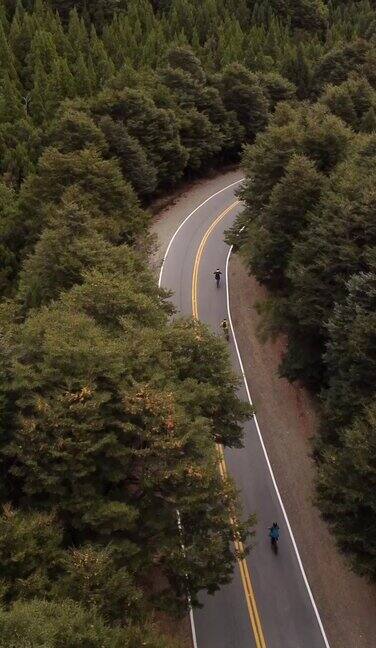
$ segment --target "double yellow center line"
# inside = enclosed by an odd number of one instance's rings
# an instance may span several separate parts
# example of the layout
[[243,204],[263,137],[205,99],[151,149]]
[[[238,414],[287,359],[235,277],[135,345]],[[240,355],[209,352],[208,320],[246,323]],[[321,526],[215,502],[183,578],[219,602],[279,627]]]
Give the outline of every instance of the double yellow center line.
[[[234,541],[240,573],[245,595],[248,612],[255,639],[256,648],[266,648],[266,645],[262,628],[249,572],[248,565],[244,557],[245,553],[245,549],[243,543],[238,539],[236,519],[230,513],[230,519],[232,527],[234,531]],[[192,288],[192,314],[195,319],[199,319],[198,310],[198,281],[201,258],[207,242],[211,234],[220,221],[239,204],[239,201],[235,201],[217,216],[204,235],[199,245],[195,260],[193,269]],[[223,480],[228,479],[228,475],[223,448],[221,444],[216,444],[218,459],[219,471]]]

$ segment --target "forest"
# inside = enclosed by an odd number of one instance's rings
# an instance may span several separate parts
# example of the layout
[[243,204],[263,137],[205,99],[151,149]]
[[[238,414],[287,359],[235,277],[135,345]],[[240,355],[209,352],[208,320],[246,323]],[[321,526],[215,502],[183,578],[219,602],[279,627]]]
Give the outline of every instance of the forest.
[[[242,515],[234,483],[219,476],[214,441],[241,448],[243,422],[252,412],[237,397],[237,385],[224,344],[201,323],[173,317],[168,294],[159,288],[147,262],[152,246],[149,205],[189,180],[241,162],[247,176],[241,195],[246,207],[228,237],[270,297],[262,307],[264,335],[283,334],[289,343],[280,374],[306,385],[319,398],[323,426],[314,447],[317,464],[317,503],[356,570],[376,579],[376,384],[376,234],[374,178],[376,160],[376,10],[370,1],[272,0],[0,0],[0,436],[0,647],[60,646],[90,648],[176,648],[176,642],[162,633],[157,622],[162,614],[185,614],[188,591],[194,606],[200,589],[214,592],[230,579],[236,558],[228,510]],[[247,544],[254,520],[238,523],[237,536]],[[177,508],[183,522],[180,530],[175,517]]]

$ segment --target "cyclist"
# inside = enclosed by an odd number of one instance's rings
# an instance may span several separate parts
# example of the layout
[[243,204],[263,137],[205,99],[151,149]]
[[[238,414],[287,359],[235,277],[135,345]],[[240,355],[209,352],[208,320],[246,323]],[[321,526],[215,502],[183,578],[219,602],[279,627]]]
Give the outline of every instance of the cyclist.
[[220,281],[222,272],[221,272],[218,267],[217,270],[213,273],[215,277],[217,288],[219,288]]
[[273,521],[273,525],[270,527],[269,532],[269,536],[271,540],[271,544],[274,546],[276,545],[279,539],[279,527],[277,523]]
[[221,326],[223,330],[225,337],[228,342],[229,338],[229,327],[226,318],[224,318],[221,323]]

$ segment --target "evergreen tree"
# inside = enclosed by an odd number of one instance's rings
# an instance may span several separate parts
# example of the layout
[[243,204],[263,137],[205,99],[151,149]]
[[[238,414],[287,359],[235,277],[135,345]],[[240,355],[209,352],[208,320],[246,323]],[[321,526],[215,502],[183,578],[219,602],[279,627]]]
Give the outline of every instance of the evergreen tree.
[[29,599],[37,596],[44,597],[49,594],[54,581],[61,572],[62,550],[62,530],[56,522],[53,515],[35,512],[29,513],[13,510],[9,505],[5,505],[0,519],[0,544],[2,593],[3,601],[8,604],[18,599]]
[[137,139],[129,134],[125,126],[119,121],[114,121],[108,116],[100,119],[99,125],[105,136],[111,154],[116,156],[119,160],[124,175],[131,183],[139,196],[146,196],[151,194],[155,191],[157,184],[157,172],[153,164],[148,158],[147,154]]
[[121,621],[123,625],[133,620],[135,616],[140,615],[140,603],[142,599],[142,592],[134,585],[132,577],[127,569],[118,564],[114,550],[109,546],[102,548],[93,545],[87,544],[79,548],[75,548],[65,553],[61,562],[64,573],[55,588],[55,597],[73,599],[90,610],[96,609],[108,621]]
[[21,118],[24,114],[24,110],[23,108],[20,94],[14,82],[12,82],[8,74],[6,74],[3,81],[0,94],[0,122],[12,122]]
[[92,93],[92,89],[90,77],[89,72],[81,52],[78,57],[75,73],[76,92],[78,96],[90,96]]
[[221,136],[219,130],[211,124],[208,117],[194,108],[182,111],[180,119],[180,134],[182,143],[188,154],[187,168],[191,171],[197,171],[202,167],[209,166],[214,157],[221,149]]
[[94,147],[68,153],[62,153],[56,149],[48,148],[39,161],[36,174],[29,177],[22,187],[21,198],[23,217],[23,226],[28,232],[27,249],[38,237],[45,222],[44,209],[49,203],[57,203],[63,196],[66,190],[74,184],[80,191],[79,203],[85,205],[98,216],[96,223],[98,230],[114,241],[125,240],[134,241],[137,236],[143,233],[147,219],[145,213],[139,208],[135,194],[129,185],[124,180],[117,164],[113,159],[105,161]]
[[354,569],[374,581],[376,575],[375,552],[375,504],[376,410],[374,400],[360,412],[351,425],[341,433],[341,448],[329,447],[325,450],[318,477],[318,502],[325,518],[329,523],[334,531],[338,544],[346,553],[351,555]]
[[258,82],[257,78],[239,64],[234,64],[226,68],[220,77],[219,84],[220,92],[227,110],[234,111],[240,124],[244,127],[247,139],[252,141],[256,134],[266,126],[268,115],[268,100]]
[[0,293],[1,297],[10,295],[13,290],[18,267],[16,251],[17,228],[15,222],[18,216],[17,210],[18,206],[15,191],[6,186],[3,180],[0,184]]
[[290,100],[294,97],[296,89],[293,84],[276,72],[271,72],[258,75],[260,83],[269,100],[270,109],[274,111],[278,102]]
[[0,614],[0,648],[37,648],[43,644],[52,648],[63,646],[70,648],[134,648],[143,642],[147,648],[177,648],[174,643],[156,633],[153,628],[149,626],[135,627],[128,630],[118,627],[110,628],[94,609],[88,612],[78,604],[68,599],[57,602],[49,602],[42,599],[35,599],[29,602],[16,602],[9,610],[1,609]]
[[92,109],[95,114],[102,115],[108,114],[114,119],[124,122],[129,134],[138,140],[147,153],[150,160],[157,170],[159,183],[162,186],[170,186],[181,177],[187,161],[187,153],[179,141],[177,119],[173,112],[157,107],[152,99],[138,90],[129,89],[122,91],[105,91],[93,103]]
[[48,143],[59,149],[62,153],[68,153],[80,150],[90,146],[101,152],[106,152],[107,148],[105,139],[101,131],[87,113],[76,109],[67,102],[62,108],[56,118],[51,124],[47,137]]
[[340,45],[330,50],[319,62],[316,68],[314,79],[314,83],[318,91],[323,90],[325,84],[330,83],[334,85],[338,85],[346,80],[350,72],[356,72],[372,81],[367,64],[372,49],[372,45],[363,39],[358,39],[346,44],[340,43]]
[[26,308],[35,307],[48,303],[59,295],[61,291],[83,281],[84,273],[96,265],[103,264],[105,259],[111,255],[111,247],[101,235],[95,231],[92,220],[87,212],[75,202],[75,197],[72,191],[70,195],[65,196],[62,207],[49,215],[49,227],[44,228],[32,254],[25,260],[21,273],[18,294],[20,299]]
[[18,76],[16,70],[17,66],[15,57],[10,47],[4,30],[4,26],[0,23],[0,50],[1,72],[2,76],[8,75],[9,78],[14,82],[18,83]]
[[376,332],[376,276],[372,273],[361,273],[351,277],[347,284],[347,294],[344,302],[336,305],[327,326],[329,336],[324,360],[327,366],[328,380],[328,386],[324,396],[324,402],[326,414],[324,426],[331,438],[335,438],[335,432],[339,433],[341,426],[348,424],[365,403],[369,402],[374,390],[373,378],[376,370],[376,358],[374,344]]
[[256,210],[249,214],[252,220],[252,224],[247,233],[248,245],[243,244],[243,252],[248,254],[250,268],[257,279],[275,290],[283,292],[286,288],[287,279],[285,275],[291,252],[292,247],[300,233],[309,222],[309,213],[320,200],[324,179],[322,175],[316,170],[313,162],[302,155],[297,155],[292,157],[286,166],[284,175],[271,191],[269,203],[263,211]]
[[48,77],[43,65],[39,59],[36,64],[33,86],[31,93],[30,104],[30,112],[33,119],[37,125],[42,124],[48,115],[47,109],[48,95]]
[[328,105],[331,111],[356,130],[361,130],[363,121],[368,113],[376,104],[376,93],[366,79],[353,74],[343,83],[338,86],[328,85],[321,99],[324,102]]
[[[243,165],[247,176],[241,195],[246,207],[228,234],[256,278],[270,290],[262,311],[263,333],[285,333],[288,347],[279,371],[291,380],[299,379],[321,394],[324,421],[316,451],[320,461],[319,502],[342,547],[353,554],[359,571],[375,577],[373,549],[367,539],[374,511],[372,438],[374,381],[375,200],[376,13],[372,3],[311,0],[153,0],[7,0],[0,5],[0,285],[0,421],[1,586],[0,646],[108,646],[164,648],[171,645],[145,621],[155,606],[173,611],[186,610],[187,588],[195,606],[201,589],[212,592],[230,579],[235,560],[229,510],[242,519],[233,483],[218,476],[215,442],[237,447],[242,443],[241,423],[251,411],[235,397],[237,388],[223,344],[198,322],[167,319],[173,310],[148,269],[147,256],[152,244],[147,230],[148,220],[136,197],[148,202],[188,177],[224,163],[237,161],[245,143]],[[239,535],[245,542],[250,520],[239,525]],[[176,507],[181,512],[182,532],[176,527]],[[181,551],[181,532],[189,553]]]

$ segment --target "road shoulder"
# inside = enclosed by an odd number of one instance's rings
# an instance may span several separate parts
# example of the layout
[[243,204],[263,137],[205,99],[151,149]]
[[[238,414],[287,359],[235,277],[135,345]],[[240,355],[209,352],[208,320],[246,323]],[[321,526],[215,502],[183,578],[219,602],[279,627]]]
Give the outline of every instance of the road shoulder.
[[337,550],[332,537],[312,502],[315,468],[311,456],[311,439],[317,431],[318,420],[313,401],[303,388],[291,384],[278,376],[278,367],[284,347],[283,339],[261,343],[257,335],[258,315],[254,304],[266,297],[266,293],[248,273],[239,258],[235,254],[230,261],[229,275],[231,311],[237,338],[259,423],[277,481],[299,549],[304,566],[332,648],[374,648],[376,639],[376,588],[352,572],[344,558]]

